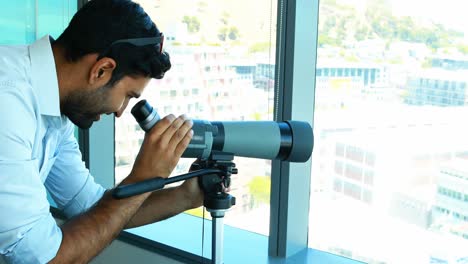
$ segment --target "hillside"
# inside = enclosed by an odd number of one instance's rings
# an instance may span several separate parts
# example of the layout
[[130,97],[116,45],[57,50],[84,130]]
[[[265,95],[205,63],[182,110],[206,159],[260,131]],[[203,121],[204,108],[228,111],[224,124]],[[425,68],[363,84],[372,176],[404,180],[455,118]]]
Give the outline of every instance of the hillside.
[[346,42],[351,42],[361,41],[367,39],[380,39],[385,40],[388,44],[394,41],[403,41],[417,43],[422,43],[434,50],[441,48],[456,48],[461,52],[466,54],[468,51],[468,46],[463,43],[463,33],[454,30],[448,29],[441,24],[428,20],[424,21],[408,16],[397,16],[392,13],[390,3],[385,0],[378,0],[366,1],[364,5],[359,7],[348,5],[346,1],[328,0],[321,0],[319,26],[319,46],[341,46]]

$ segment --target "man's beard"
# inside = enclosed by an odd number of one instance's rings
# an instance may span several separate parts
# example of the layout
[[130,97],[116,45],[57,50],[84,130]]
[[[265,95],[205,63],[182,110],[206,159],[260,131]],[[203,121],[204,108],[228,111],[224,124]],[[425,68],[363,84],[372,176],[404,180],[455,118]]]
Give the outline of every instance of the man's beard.
[[88,91],[80,91],[80,90],[73,92],[66,97],[61,104],[61,113],[65,115],[77,126],[82,129],[86,129],[90,128],[98,116],[106,112],[105,109],[107,108],[106,101],[109,96],[109,86],[105,86],[90,92]]

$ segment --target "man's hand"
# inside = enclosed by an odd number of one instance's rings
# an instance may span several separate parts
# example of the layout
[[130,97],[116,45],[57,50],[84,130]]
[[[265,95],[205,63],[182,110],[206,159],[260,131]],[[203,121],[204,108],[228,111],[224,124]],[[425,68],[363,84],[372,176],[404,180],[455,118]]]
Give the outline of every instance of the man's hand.
[[184,195],[182,196],[185,197],[186,203],[188,206],[187,210],[188,209],[192,209],[197,208],[203,205],[204,195],[203,191],[202,190],[199,185],[197,177],[186,180],[182,185],[178,187],[180,192]]
[[193,135],[192,127],[194,123],[183,114],[177,118],[173,115],[168,115],[156,123],[152,129],[146,133],[142,146],[136,159],[132,171],[127,179],[131,182],[139,181],[155,177],[168,177],[176,166],[181,156],[187,147]]
[[[169,187],[152,193],[151,195],[140,208],[139,210],[126,226],[126,228],[131,228],[163,220],[190,209],[199,207],[203,204],[204,194],[198,183],[198,178],[192,178],[185,181],[183,184],[176,187]],[[190,171],[195,170],[191,168]]]

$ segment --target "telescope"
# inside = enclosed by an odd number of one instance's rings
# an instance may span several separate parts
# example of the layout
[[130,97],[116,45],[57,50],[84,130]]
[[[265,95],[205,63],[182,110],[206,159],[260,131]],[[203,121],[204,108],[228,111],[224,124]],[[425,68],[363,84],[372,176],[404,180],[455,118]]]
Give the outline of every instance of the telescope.
[[[197,177],[199,185],[204,194],[204,205],[212,217],[212,264],[223,264],[223,218],[227,210],[235,204],[235,197],[225,192],[230,185],[230,176],[238,172],[233,162],[234,156],[295,162],[305,162],[309,160],[312,152],[314,139],[311,126],[307,122],[295,121],[219,121],[193,120],[192,129],[194,133],[192,139],[181,157],[190,158],[198,158],[197,162],[193,163],[190,172],[169,178],[156,177],[137,183],[119,186],[112,191],[115,199],[123,199],[131,196],[164,188],[165,185]],[[147,133],[160,119],[158,112],[145,100],[141,100],[132,108],[131,112],[142,129]]]
[[[236,156],[264,159],[274,159],[293,162],[305,162],[310,158],[312,151],[314,142],[312,129],[309,123],[298,121],[286,121],[282,122],[268,121],[219,121],[193,120],[193,125],[192,129],[194,132],[192,139],[181,157],[192,158],[207,159],[213,151],[218,151],[230,153]],[[131,112],[141,127],[145,132],[149,131],[157,122],[160,118],[155,109],[145,100],[141,100],[132,108]]]

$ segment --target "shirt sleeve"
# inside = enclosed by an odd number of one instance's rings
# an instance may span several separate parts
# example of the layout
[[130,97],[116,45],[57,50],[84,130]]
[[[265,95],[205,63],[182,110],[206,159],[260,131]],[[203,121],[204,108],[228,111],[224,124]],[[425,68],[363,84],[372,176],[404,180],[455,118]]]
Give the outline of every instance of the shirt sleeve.
[[18,88],[14,87],[0,86],[0,186],[0,253],[8,263],[46,263],[55,256],[61,243],[62,236],[61,231],[49,211],[49,204],[46,197],[46,191],[39,175],[38,160],[32,158],[32,150],[35,134],[37,121],[32,102],[28,102]]
[[67,217],[72,217],[86,211],[102,198],[105,190],[101,185],[97,184],[82,160],[82,157],[74,133],[74,127],[71,122],[67,119],[67,124],[64,129],[63,137],[58,148],[58,152],[57,157],[45,183],[47,189],[48,189],[51,196],[57,204],[58,208],[62,210]]

